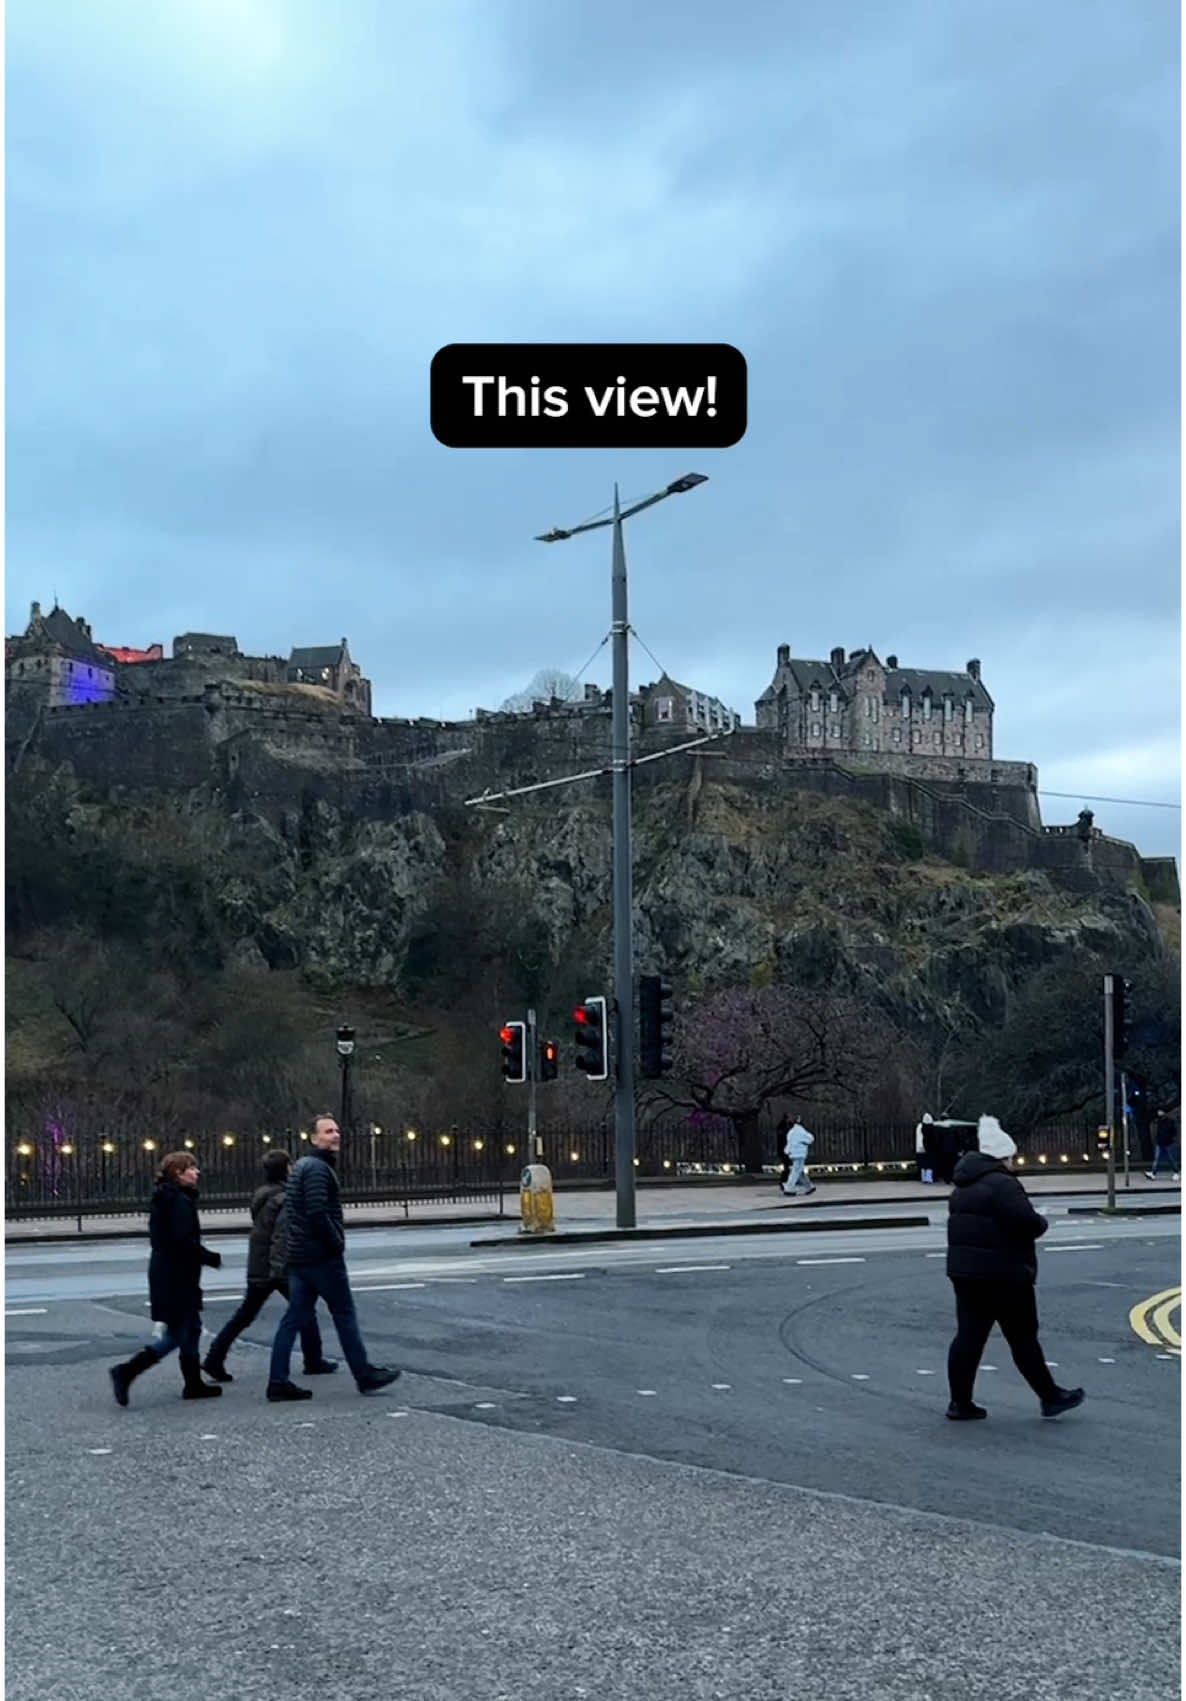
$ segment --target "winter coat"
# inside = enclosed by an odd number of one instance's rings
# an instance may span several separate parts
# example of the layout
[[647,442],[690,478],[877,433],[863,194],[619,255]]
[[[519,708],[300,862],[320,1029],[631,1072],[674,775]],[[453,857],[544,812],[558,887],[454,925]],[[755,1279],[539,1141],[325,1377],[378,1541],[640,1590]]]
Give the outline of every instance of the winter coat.
[[285,1224],[287,1235],[287,1260],[289,1267],[312,1265],[343,1254],[345,1245],[344,1222],[338,1179],[334,1166],[322,1153],[315,1151],[297,1161],[288,1176],[285,1209]]
[[792,1159],[807,1157],[809,1148],[815,1139],[800,1122],[796,1122],[789,1130],[786,1137],[785,1155]]
[[202,1306],[200,1281],[202,1265],[216,1268],[221,1265],[221,1255],[201,1245],[197,1189],[171,1181],[157,1184],[151,1201],[149,1215],[150,1258],[148,1273],[152,1321],[173,1324],[182,1322]]
[[1177,1143],[1178,1134],[1177,1125],[1172,1117],[1162,1117],[1157,1120],[1155,1131],[1155,1145],[1160,1150],[1166,1150],[1174,1147]]
[[1005,1169],[1003,1162],[977,1151],[963,1154],[955,1168],[953,1191],[949,1199],[947,1273],[950,1278],[970,1278],[1008,1284],[1033,1284],[1037,1278],[1036,1240],[1047,1231],[1048,1221],[1034,1210],[1019,1180]]
[[282,1219],[286,1193],[286,1181],[262,1185],[252,1198],[250,1208],[253,1225],[248,1241],[247,1285],[265,1285],[284,1278],[286,1264],[285,1249],[285,1226]]

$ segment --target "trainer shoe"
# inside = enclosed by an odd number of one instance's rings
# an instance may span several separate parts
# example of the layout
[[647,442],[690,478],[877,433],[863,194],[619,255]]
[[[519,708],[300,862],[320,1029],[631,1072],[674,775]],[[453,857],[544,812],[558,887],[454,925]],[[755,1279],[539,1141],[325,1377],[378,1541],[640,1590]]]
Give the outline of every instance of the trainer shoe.
[[953,1421],[968,1421],[987,1418],[988,1414],[986,1409],[971,1402],[959,1403],[952,1401],[947,1408],[946,1417]]
[[325,1375],[335,1372],[338,1367],[338,1361],[324,1357],[315,1364],[306,1364],[303,1369],[304,1376]]
[[1042,1417],[1047,1418],[1056,1418],[1082,1404],[1085,1399],[1085,1392],[1084,1388],[1060,1389],[1053,1400],[1042,1400],[1041,1405]]
[[266,1391],[266,1397],[269,1402],[299,1401],[313,1398],[312,1391],[298,1386],[290,1381],[281,1383],[268,1383]]
[[375,1392],[397,1380],[402,1374],[401,1370],[371,1365],[358,1380],[357,1386],[360,1393],[364,1394]]

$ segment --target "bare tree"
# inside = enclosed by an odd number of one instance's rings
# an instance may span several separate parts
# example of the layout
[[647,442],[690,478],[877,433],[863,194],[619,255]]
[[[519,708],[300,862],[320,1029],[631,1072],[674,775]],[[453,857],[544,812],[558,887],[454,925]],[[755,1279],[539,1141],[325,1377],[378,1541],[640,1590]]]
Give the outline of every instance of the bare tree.
[[503,712],[514,713],[530,710],[535,702],[568,702],[580,700],[582,688],[574,677],[556,667],[545,667],[537,672],[525,688],[505,700],[500,707]]

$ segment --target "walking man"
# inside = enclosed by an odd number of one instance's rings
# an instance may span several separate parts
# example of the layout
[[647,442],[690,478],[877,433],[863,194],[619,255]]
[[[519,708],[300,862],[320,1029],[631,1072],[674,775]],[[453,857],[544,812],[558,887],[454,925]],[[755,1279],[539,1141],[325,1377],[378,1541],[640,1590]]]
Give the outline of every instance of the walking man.
[[[234,1379],[226,1367],[226,1356],[232,1344],[253,1322],[272,1293],[279,1292],[288,1301],[286,1214],[284,1210],[287,1178],[292,1160],[288,1151],[271,1150],[263,1160],[264,1184],[255,1192],[250,1207],[253,1226],[249,1237],[245,1298],[217,1335],[206,1356],[202,1369],[218,1383],[229,1383]],[[304,1376],[330,1374],[337,1368],[337,1361],[325,1357],[315,1314],[300,1333]]]
[[398,1379],[401,1371],[369,1364],[359,1328],[344,1258],[344,1221],[336,1168],[341,1136],[335,1117],[325,1114],[315,1118],[310,1141],[312,1152],[292,1166],[287,1183],[285,1215],[290,1300],[274,1339],[266,1397],[270,1402],[310,1399],[313,1392],[291,1382],[289,1372],[292,1347],[297,1334],[312,1322],[318,1297],[323,1298],[332,1316],[345,1357],[360,1393],[372,1393]]
[[789,1197],[801,1190],[805,1194],[813,1193],[817,1188],[805,1175],[809,1148],[813,1143],[814,1137],[797,1118],[786,1134],[785,1153],[790,1163],[790,1170],[781,1190]]
[[954,1422],[986,1418],[987,1410],[973,1402],[974,1383],[981,1357],[994,1323],[1000,1327],[1019,1371],[1040,1399],[1043,1417],[1055,1418],[1083,1403],[1084,1389],[1063,1389],[1054,1382],[1039,1342],[1035,1287],[1037,1276],[1036,1242],[1048,1229],[1048,1221],[1034,1210],[1019,1180],[1010,1171],[1018,1147],[993,1116],[981,1116],[978,1126],[978,1150],[966,1152],[956,1164],[949,1203],[947,1269],[956,1298],[957,1332],[948,1352],[950,1401],[946,1416]]
[[1177,1123],[1167,1111],[1159,1110],[1154,1129],[1155,1148],[1153,1166],[1146,1175],[1149,1180],[1156,1179],[1164,1158],[1164,1166],[1176,1179],[1180,1168],[1180,1155]]

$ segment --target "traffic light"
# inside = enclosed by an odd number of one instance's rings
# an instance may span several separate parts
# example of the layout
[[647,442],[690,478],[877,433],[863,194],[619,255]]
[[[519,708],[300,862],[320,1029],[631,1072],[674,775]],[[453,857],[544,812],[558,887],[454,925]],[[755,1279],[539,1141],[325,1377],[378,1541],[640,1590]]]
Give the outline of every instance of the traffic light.
[[1130,1037],[1132,982],[1115,973],[1112,977],[1113,999],[1112,1054],[1116,1062],[1123,1059],[1128,1049]]
[[608,1079],[608,1061],[607,1001],[604,996],[587,999],[574,1012],[576,1051],[576,1068],[586,1074],[587,1079],[596,1081]]
[[512,1083],[521,1083],[527,1080],[526,1025],[523,1021],[512,1021],[504,1024],[500,1031],[503,1079]]
[[670,1049],[673,1014],[671,987],[657,975],[640,976],[639,987],[640,1050],[641,1075],[645,1078],[655,1079],[669,1071],[672,1063]]
[[559,1071],[559,1047],[556,1041],[545,1040],[540,1042],[539,1053],[539,1069],[538,1080],[543,1081],[549,1081],[557,1079]]

